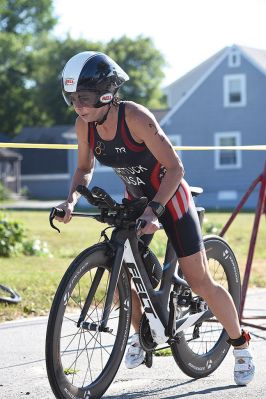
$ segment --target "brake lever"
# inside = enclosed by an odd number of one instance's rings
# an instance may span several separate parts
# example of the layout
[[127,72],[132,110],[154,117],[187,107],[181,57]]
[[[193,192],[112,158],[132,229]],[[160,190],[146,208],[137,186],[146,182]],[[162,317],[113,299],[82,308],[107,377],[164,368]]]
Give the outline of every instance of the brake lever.
[[58,233],[60,233],[60,229],[54,225],[53,221],[56,216],[58,216],[62,218],[65,216],[65,212],[64,210],[53,207],[51,210],[49,217],[50,226],[54,229],[58,231]]

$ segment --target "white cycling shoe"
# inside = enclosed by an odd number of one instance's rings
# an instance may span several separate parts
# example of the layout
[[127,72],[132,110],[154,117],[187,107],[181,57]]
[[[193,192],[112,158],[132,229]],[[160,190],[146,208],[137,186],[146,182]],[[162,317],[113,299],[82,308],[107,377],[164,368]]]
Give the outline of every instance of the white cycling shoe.
[[136,333],[131,337],[131,342],[125,357],[125,364],[128,369],[132,369],[139,366],[140,365],[144,362],[145,356],[145,352],[141,346],[140,343],[139,339],[139,335],[140,334]]
[[246,385],[251,382],[254,376],[255,372],[255,368],[250,350],[247,348],[243,349],[234,349],[233,352],[235,358],[234,379],[236,384],[239,385]]

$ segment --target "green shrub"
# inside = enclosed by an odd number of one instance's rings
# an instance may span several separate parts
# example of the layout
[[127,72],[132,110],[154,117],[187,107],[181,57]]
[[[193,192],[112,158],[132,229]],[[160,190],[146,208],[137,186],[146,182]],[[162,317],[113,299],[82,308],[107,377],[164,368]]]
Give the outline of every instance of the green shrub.
[[203,232],[206,234],[214,234],[218,235],[222,228],[222,224],[218,223],[208,222],[207,218],[206,220],[203,224]]
[[42,242],[41,240],[37,239],[30,239],[32,240],[27,240],[23,242],[23,251],[24,255],[29,256],[37,256],[52,257],[52,255],[49,250],[48,247],[47,242]]
[[4,257],[8,257],[19,252],[21,250],[23,241],[25,235],[25,231],[21,223],[14,221],[10,221],[5,217],[0,215],[0,256]]
[[15,221],[9,221],[5,216],[0,214],[0,257],[8,257],[22,253],[27,256],[36,256],[53,257],[49,250],[47,243],[42,241],[38,239],[29,239],[26,235],[26,231],[24,228],[22,223]]
[[0,182],[0,201],[4,201],[9,199],[11,196],[11,194],[9,190],[3,185],[1,181]]
[[21,197],[25,198],[25,199],[30,197],[30,195],[28,187],[24,186],[20,189],[19,193]]

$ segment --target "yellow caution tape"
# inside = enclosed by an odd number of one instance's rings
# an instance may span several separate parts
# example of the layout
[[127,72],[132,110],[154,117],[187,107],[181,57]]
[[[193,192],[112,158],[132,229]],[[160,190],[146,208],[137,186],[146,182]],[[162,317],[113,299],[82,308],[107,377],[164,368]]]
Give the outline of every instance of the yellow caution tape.
[[27,149],[77,149],[79,145],[75,144],[71,145],[72,144],[45,144],[21,143],[0,143],[0,148],[8,148]]
[[252,145],[248,146],[174,146],[174,149],[177,150],[198,150],[202,151],[209,150],[249,150],[266,151],[266,145]]
[[[190,150],[197,151],[220,150],[246,150],[250,151],[254,150],[259,151],[266,151],[266,145],[251,145],[249,146],[174,146],[174,150],[185,151]],[[0,148],[34,149],[77,149],[79,145],[75,144],[43,144],[37,143],[39,144],[27,143],[0,143]]]

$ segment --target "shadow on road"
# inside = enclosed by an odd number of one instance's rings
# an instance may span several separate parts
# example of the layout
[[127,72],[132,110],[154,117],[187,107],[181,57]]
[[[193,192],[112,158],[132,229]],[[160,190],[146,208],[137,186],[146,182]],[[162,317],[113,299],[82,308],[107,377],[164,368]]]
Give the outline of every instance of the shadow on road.
[[[177,399],[186,398],[191,396],[195,396],[196,398],[200,395],[208,394],[214,392],[221,392],[227,390],[234,389],[238,389],[242,387],[235,385],[230,385],[214,387],[202,390],[195,390],[187,392],[187,393],[176,394],[172,396],[167,396],[167,390],[171,390],[176,388],[178,393],[178,388],[188,384],[192,384],[197,381],[193,379],[180,384],[169,385],[168,387],[146,391],[124,393],[120,395],[115,394],[103,397],[106,399],[130,399],[151,398],[158,397],[166,399]],[[164,392],[166,396],[161,396]]]

